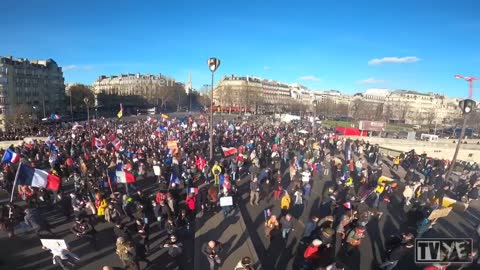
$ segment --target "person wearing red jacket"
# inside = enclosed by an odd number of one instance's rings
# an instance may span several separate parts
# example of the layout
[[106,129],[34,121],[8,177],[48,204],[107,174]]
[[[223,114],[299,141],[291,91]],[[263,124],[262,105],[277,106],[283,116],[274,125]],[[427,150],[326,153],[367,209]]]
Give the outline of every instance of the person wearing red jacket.
[[188,194],[185,201],[187,206],[188,216],[191,218],[195,216],[196,200],[195,194],[193,193],[189,193],[191,194]]
[[206,160],[202,157],[201,156],[197,156],[195,160],[195,164],[198,170],[202,172],[203,172],[204,168],[206,164]]
[[322,241],[318,239],[316,239],[312,241],[312,242],[306,249],[304,253],[304,259],[306,260],[315,261],[319,259],[319,257],[318,250],[322,243]]

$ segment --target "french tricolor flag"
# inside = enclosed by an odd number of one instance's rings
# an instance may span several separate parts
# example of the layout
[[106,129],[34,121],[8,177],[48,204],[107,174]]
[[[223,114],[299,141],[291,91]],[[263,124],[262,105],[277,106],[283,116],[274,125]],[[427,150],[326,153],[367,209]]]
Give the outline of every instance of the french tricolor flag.
[[116,171],[116,176],[117,182],[121,183],[125,183],[130,184],[135,182],[136,181],[135,176],[131,173],[127,171]]
[[54,175],[42,170],[36,169],[24,164],[20,164],[17,175],[16,181],[16,185],[23,185],[36,187],[41,188],[45,188],[56,191],[59,189],[61,180],[58,176]]
[[20,159],[20,155],[10,149],[7,149],[4,154],[2,159],[2,163],[4,162],[8,164],[11,163],[17,163]]
[[55,113],[52,113],[50,119],[51,117],[51,120],[57,121],[61,119],[61,116]]

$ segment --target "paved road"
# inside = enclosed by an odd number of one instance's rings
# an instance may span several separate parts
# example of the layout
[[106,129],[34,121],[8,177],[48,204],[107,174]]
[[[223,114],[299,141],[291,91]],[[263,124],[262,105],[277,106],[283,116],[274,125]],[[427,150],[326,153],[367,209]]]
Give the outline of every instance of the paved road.
[[[53,232],[60,238],[65,239],[67,243],[75,254],[79,255],[81,259],[76,269],[87,270],[102,269],[102,266],[107,265],[115,267],[121,267],[121,262],[115,252],[115,238],[112,225],[107,223],[100,223],[94,227],[97,231],[98,251],[93,250],[85,241],[75,239],[70,230],[72,222],[64,222],[62,217],[58,216],[58,211],[41,208],[42,215],[46,217],[50,224],[54,226]],[[21,235],[13,239],[8,239],[4,233],[0,233],[0,259],[3,263],[0,267],[1,270],[23,269],[40,270],[61,269],[52,264],[51,255],[48,251],[42,250],[40,240],[33,234]],[[151,227],[150,241],[151,255],[148,257],[154,264],[147,269],[156,269],[175,270],[177,267],[166,252],[166,250],[160,248],[162,243],[166,240],[167,236],[165,231],[160,232],[156,224]],[[193,265],[194,249],[193,231],[190,238],[180,239],[184,245],[184,254],[183,267],[187,270],[194,269]],[[148,185],[147,190],[155,190],[155,186],[145,182],[144,185]],[[145,269],[145,264],[141,263],[142,269]]]
[[[252,206],[248,204],[248,181],[244,178],[240,183],[240,190],[243,194],[242,198],[244,202],[241,207],[245,222],[264,269],[297,269],[302,260],[303,249],[298,244],[304,229],[304,225],[312,215],[325,216],[321,209],[320,204],[323,191],[330,182],[330,176],[326,177],[314,175],[313,180],[312,194],[307,205],[295,226],[295,231],[291,233],[286,243],[279,236],[270,243],[264,237],[264,209],[271,208],[274,214],[280,214],[280,201],[262,199],[259,206]],[[380,220],[372,219],[367,226],[367,236],[362,242],[357,252],[347,258],[339,258],[352,270],[358,269],[365,270],[378,269],[378,265],[382,262],[385,249],[385,237],[400,232],[404,230],[406,218],[400,200],[400,196],[396,194],[386,210],[384,215]],[[475,229],[480,221],[480,203],[477,201],[472,203],[466,211],[460,213],[452,211],[448,216],[439,220],[432,230],[427,232],[423,237],[470,237],[478,241]],[[398,263],[398,269],[422,269],[413,263],[413,252]],[[390,161],[386,161],[383,170],[385,176],[392,176],[387,165]],[[405,171],[401,169],[397,173],[401,176],[405,176]],[[402,186],[400,185],[399,193],[401,194]]]
[[250,257],[255,263],[257,260],[255,250],[245,226],[245,224],[238,208],[237,208],[225,218],[222,212],[217,213],[212,216],[204,217],[197,220],[198,229],[197,229],[195,237],[195,263],[196,269],[209,269],[209,264],[207,259],[204,254],[200,252],[202,245],[211,240],[219,241],[222,245],[223,250],[220,255],[222,263],[217,269],[233,269],[242,258],[246,256]]

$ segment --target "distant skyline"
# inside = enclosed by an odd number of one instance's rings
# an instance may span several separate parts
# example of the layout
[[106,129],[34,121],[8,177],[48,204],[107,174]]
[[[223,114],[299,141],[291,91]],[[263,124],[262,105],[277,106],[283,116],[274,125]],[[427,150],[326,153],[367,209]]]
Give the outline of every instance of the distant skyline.
[[[480,16],[480,1],[472,0],[453,1],[447,0],[415,0],[327,1],[275,1],[271,0],[253,1],[150,1],[76,0],[68,1],[2,0],[2,29],[0,47],[0,55],[32,59],[54,59],[63,69],[66,82],[91,84],[101,75],[109,76],[124,73],[137,73],[164,74],[186,83],[191,72],[193,85],[197,89],[210,82],[210,73],[206,63],[209,56],[221,59],[221,65],[215,74],[215,81],[226,75],[255,76],[290,83],[299,83],[313,90],[325,90],[334,89],[351,95],[372,88],[402,89],[436,93],[465,98],[468,94],[468,82],[454,78],[455,74],[480,77]],[[473,98],[480,101],[480,81],[476,81]]]

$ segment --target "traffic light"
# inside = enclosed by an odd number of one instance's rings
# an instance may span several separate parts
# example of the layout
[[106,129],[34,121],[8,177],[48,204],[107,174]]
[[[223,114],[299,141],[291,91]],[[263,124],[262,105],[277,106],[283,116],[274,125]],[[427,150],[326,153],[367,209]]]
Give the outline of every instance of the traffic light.
[[476,102],[470,99],[466,99],[459,102],[459,105],[461,109],[463,114],[468,114],[475,110],[476,106]]

